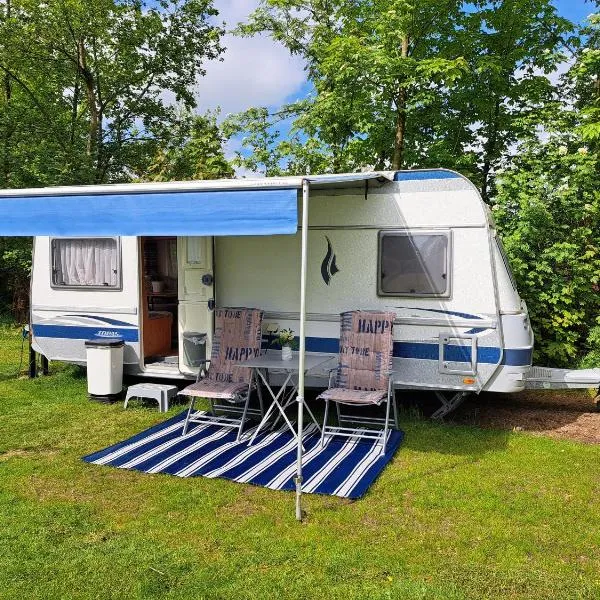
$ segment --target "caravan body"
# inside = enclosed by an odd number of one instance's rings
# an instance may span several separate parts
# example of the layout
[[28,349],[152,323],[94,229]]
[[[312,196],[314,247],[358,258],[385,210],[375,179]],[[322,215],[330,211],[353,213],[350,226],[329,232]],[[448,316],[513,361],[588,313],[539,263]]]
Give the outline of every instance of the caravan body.
[[[400,172],[351,184],[331,184],[326,178],[312,177],[308,226],[307,352],[338,353],[339,313],[350,309],[393,310],[397,313],[394,349],[395,386],[399,388],[512,392],[524,389],[532,365],[533,337],[525,305],[519,296],[489,211],[475,187],[464,177],[446,170]],[[299,333],[300,234],[301,222],[296,235],[151,238],[124,237],[84,244],[106,248],[116,272],[109,282],[95,280],[96,286],[70,286],[61,281],[69,266],[64,247],[80,242],[44,237],[36,237],[32,283],[32,319],[34,348],[51,359],[85,363],[84,340],[96,336],[122,336],[126,343],[125,368],[128,372],[157,377],[192,377],[195,371],[185,350],[189,332],[206,333],[206,353],[210,351],[213,306],[263,307],[265,345],[276,329],[289,328]],[[162,331],[157,322],[168,319],[167,311],[148,304],[161,294],[151,280],[152,248],[157,248],[158,263],[170,263],[159,270],[171,313],[171,360],[157,360],[147,351]],[[222,186],[268,189],[285,183],[284,179],[218,182]],[[324,388],[326,372],[310,373],[306,384]]]

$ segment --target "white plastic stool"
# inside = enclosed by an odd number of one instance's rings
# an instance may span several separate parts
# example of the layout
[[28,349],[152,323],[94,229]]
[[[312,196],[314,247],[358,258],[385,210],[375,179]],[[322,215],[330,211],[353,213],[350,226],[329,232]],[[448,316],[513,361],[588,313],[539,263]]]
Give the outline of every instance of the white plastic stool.
[[124,409],[127,409],[129,398],[144,398],[156,400],[158,402],[159,412],[167,412],[169,408],[169,400],[176,397],[178,390],[177,386],[164,384],[142,383],[131,386],[127,389],[126,398],[124,404]]

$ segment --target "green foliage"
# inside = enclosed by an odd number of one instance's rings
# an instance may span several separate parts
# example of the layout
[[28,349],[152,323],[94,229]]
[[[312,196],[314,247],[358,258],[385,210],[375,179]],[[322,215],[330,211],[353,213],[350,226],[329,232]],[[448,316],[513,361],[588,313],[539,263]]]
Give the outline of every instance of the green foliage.
[[[270,114],[266,109],[252,109],[230,121],[232,134],[247,133],[244,143],[251,156],[240,153],[238,162],[251,169],[258,167],[273,175],[277,170],[290,173],[355,171],[367,166],[377,169],[432,166],[454,168],[474,179],[487,199],[494,170],[505,162],[508,147],[523,136],[533,136],[542,116],[541,109],[553,105],[552,84],[545,76],[564,58],[562,42],[572,29],[571,23],[558,17],[550,0],[493,0],[468,3],[458,0],[436,1],[381,0],[356,2],[311,0],[263,0],[248,23],[238,27],[242,36],[267,32],[294,53],[303,56],[315,94]],[[292,121],[291,140],[281,140],[277,128],[281,120]]]
[[596,12],[590,16],[586,27],[583,28],[582,33],[586,41],[577,53],[577,59],[569,74],[574,84],[574,94],[577,106],[580,110],[581,122],[579,126],[579,132],[585,141],[597,152],[600,148],[600,13]]
[[277,126],[281,123],[298,116],[309,101],[303,100],[283,107],[276,114],[272,114],[265,108],[252,108],[240,114],[228,117],[223,124],[223,134],[227,139],[243,133],[242,146],[247,149],[251,149],[251,153],[236,151],[233,163],[236,167],[241,167],[254,172],[262,172],[267,176],[278,176],[290,174],[321,173],[330,171],[333,159],[331,149],[316,137],[308,137],[295,126],[283,140]]
[[0,237],[0,307],[9,307],[13,316],[17,321],[22,322],[27,320],[28,297],[29,291],[29,275],[31,267],[31,259],[32,245],[31,238]]
[[592,328],[589,333],[586,345],[588,351],[581,363],[581,368],[600,368],[600,325]]
[[79,183],[102,183],[127,180],[134,174],[142,173],[156,152],[156,145],[171,133],[170,125],[177,122],[176,101],[188,109],[196,106],[192,88],[203,71],[203,61],[220,55],[219,38],[221,31],[209,21],[216,13],[209,0],[176,0],[159,4],[137,0],[97,0],[93,2],[53,0],[41,3],[36,0],[6,0],[0,7],[0,187],[19,187]]
[[165,142],[160,143],[156,154],[142,179],[153,181],[174,181],[215,179],[232,177],[234,173],[231,166],[224,156],[222,147],[223,139],[214,115],[199,116],[189,112],[184,112],[176,128]]
[[600,188],[599,183],[600,157],[589,152],[580,139],[561,136],[544,143],[531,143],[498,181],[498,191],[493,209],[518,285],[519,292],[527,302],[536,338],[536,360],[560,366],[572,366],[581,356],[584,343],[600,312]]

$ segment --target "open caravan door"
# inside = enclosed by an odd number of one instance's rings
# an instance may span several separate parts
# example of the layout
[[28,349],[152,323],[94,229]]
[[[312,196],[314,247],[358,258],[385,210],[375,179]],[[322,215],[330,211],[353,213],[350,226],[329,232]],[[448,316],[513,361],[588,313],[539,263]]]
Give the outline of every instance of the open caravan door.
[[214,294],[213,237],[186,236],[178,238],[178,320],[179,350],[179,368],[182,373],[195,374],[202,365],[200,361],[210,357],[213,327]]

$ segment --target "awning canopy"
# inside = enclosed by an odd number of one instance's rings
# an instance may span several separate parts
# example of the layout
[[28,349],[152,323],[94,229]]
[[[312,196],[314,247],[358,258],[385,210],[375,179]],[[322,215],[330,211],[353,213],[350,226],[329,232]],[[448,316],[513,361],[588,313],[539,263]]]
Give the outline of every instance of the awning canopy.
[[320,176],[162,183],[156,184],[123,184],[96,186],[79,186],[17,190],[0,190],[0,236],[31,236],[42,235],[65,236],[171,235],[192,235],[201,236],[294,234],[298,228],[298,193],[305,179],[320,189],[324,187],[357,187],[367,180],[387,181],[394,178],[392,173],[362,173]]
[[295,233],[297,229],[297,189],[273,189],[266,192],[254,190],[235,191],[182,192],[47,196],[30,196],[0,199],[0,236],[29,236],[44,235],[67,236],[166,235],[260,235]]

